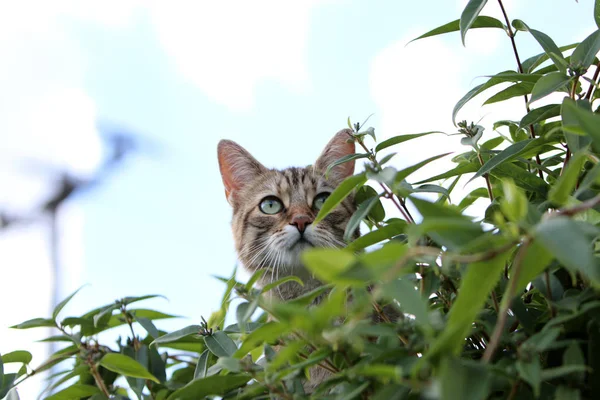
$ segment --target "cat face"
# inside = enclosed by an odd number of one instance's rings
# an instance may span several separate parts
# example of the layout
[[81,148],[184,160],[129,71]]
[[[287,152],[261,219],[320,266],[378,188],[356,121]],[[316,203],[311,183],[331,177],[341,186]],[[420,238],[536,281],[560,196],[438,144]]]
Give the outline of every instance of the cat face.
[[334,167],[325,178],[325,170],[334,161],[355,151],[355,147],[347,129],[337,133],[327,145],[314,165],[303,168],[289,168],[282,170],[267,169],[235,142],[223,140],[218,145],[219,164],[227,198],[233,209],[232,229],[239,259],[250,273],[262,268],[268,270],[263,276],[263,281],[272,281],[287,275],[306,275],[299,256],[303,250],[313,247],[344,247],[343,235],[348,221],[355,210],[353,198],[349,197],[318,224],[313,223],[314,219],[325,200],[341,181],[353,173],[354,161]]

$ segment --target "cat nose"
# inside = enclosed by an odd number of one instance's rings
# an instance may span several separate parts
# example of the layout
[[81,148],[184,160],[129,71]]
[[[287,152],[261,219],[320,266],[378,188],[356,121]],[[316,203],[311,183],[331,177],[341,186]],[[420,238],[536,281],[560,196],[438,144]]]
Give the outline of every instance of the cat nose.
[[290,225],[295,225],[298,230],[301,234],[305,232],[306,227],[314,221],[308,216],[306,215],[294,215],[292,219]]

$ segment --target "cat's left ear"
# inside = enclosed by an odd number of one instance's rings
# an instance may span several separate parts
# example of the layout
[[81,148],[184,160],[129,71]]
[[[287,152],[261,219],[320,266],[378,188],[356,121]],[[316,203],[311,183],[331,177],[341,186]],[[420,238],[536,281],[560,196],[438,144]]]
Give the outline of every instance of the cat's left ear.
[[[330,141],[326,146],[317,160],[315,164],[316,169],[324,173],[329,165],[341,158],[355,153],[355,145],[351,129],[345,129],[338,132]],[[328,176],[334,182],[338,183],[350,176],[354,173],[355,162],[353,160],[336,166],[331,169]]]

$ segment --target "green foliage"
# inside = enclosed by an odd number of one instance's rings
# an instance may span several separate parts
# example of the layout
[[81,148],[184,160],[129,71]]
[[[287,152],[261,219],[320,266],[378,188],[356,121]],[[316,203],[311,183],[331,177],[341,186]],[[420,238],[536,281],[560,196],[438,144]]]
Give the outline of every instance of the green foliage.
[[[519,20],[503,21],[479,15],[488,3],[484,0],[470,0],[460,18],[426,33],[414,40],[459,31],[463,44],[469,29],[499,28],[508,34],[507,45],[516,45],[515,34],[531,35],[543,51],[518,64],[516,71],[501,71],[459,99],[451,116],[467,152],[454,157],[455,168],[414,183],[410,176],[445,155],[436,156],[399,170],[386,164],[397,154],[384,152],[393,148],[402,154],[401,143],[442,132],[403,134],[377,143],[374,129],[348,123],[360,151],[331,165],[364,158],[365,170],[344,180],[325,202],[314,223],[318,222],[354,192],[358,208],[346,229],[347,248],[313,249],[302,254],[306,268],[325,284],[283,304],[268,296],[282,285],[302,285],[300,278],[287,276],[260,289],[255,285],[264,272],[260,270],[246,283],[219,277],[227,285],[220,309],[206,320],[168,333],[157,328],[156,321],[174,316],[135,305],[156,295],[125,298],[78,316],[61,317],[75,293],[56,306],[50,318],[34,318],[12,327],[16,329],[55,327],[61,334],[44,339],[64,346],[34,370],[30,352],[19,350],[0,357],[0,398],[17,399],[13,388],[28,377],[55,366],[62,371],[53,377],[46,392],[49,399],[198,399],[202,398],[245,399],[277,398],[468,399],[593,398],[600,390],[600,269],[598,257],[600,230],[600,117],[592,105],[599,96],[595,81],[583,75],[590,69],[597,73],[600,30],[578,43],[560,47],[549,36]],[[469,100],[504,82],[512,85],[488,98],[487,103],[501,102],[516,96],[524,96],[526,105],[519,121],[498,120],[493,126],[497,135],[480,144],[485,127],[466,121],[456,123],[457,115]],[[112,347],[103,342],[104,332],[119,326],[127,326],[132,334]],[[459,182],[476,181],[481,185],[459,200],[453,191]],[[559,94],[563,101],[530,109],[539,98]],[[474,218],[464,213],[477,201],[487,209]],[[327,378],[314,389],[306,382],[326,370]],[[351,242],[353,231],[362,223],[369,231]],[[600,1],[595,2],[594,19],[600,27]],[[235,297],[242,300],[233,311],[229,306]],[[563,53],[574,48],[570,58]],[[237,321],[224,327],[225,320]]]

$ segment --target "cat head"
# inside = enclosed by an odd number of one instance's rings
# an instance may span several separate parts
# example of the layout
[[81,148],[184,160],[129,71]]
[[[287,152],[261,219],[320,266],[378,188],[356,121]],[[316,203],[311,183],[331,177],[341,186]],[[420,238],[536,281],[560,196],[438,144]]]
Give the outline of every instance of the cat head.
[[218,146],[218,160],[227,199],[233,209],[232,229],[238,257],[246,269],[252,273],[258,269],[267,269],[262,280],[275,280],[287,275],[303,276],[305,272],[300,261],[300,255],[303,250],[313,247],[344,247],[343,235],[348,221],[355,210],[353,196],[349,197],[317,224],[312,223],[325,200],[341,181],[354,173],[354,161],[335,166],[325,175],[327,167],[333,162],[356,151],[350,130],[346,129],[337,133],[326,146],[314,164],[304,168],[289,168],[282,170],[269,169],[265,167],[243,148],[233,141],[221,140]]

